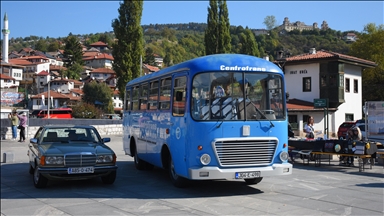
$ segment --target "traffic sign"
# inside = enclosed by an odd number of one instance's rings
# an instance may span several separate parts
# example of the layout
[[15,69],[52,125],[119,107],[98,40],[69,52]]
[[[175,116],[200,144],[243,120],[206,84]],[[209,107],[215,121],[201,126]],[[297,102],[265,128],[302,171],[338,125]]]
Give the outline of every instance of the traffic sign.
[[323,108],[327,107],[327,99],[314,99],[314,108]]

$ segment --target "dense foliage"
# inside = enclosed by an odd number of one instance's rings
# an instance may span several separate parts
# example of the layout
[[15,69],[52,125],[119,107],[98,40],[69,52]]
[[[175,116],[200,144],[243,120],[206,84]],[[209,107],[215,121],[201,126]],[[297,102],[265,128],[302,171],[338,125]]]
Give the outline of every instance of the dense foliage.
[[95,106],[94,104],[84,102],[80,102],[73,106],[72,107],[72,114],[74,118],[86,118],[90,119],[101,118],[102,114],[102,111]]
[[144,55],[144,41],[142,28],[140,24],[142,15],[143,5],[143,0],[125,0],[119,4],[121,5],[118,10],[119,15],[118,18],[113,20],[112,25],[116,39],[117,39],[116,44],[114,45],[112,53],[114,60],[112,65],[117,77],[117,87],[121,93],[120,97],[123,98],[125,90],[126,83],[131,80],[140,76],[140,62]]
[[84,85],[83,90],[84,94],[82,100],[86,103],[95,104],[96,107],[100,108],[103,112],[108,113],[112,113],[114,112],[113,108],[112,99],[113,93],[110,87],[105,83],[97,83],[96,81],[92,81]]

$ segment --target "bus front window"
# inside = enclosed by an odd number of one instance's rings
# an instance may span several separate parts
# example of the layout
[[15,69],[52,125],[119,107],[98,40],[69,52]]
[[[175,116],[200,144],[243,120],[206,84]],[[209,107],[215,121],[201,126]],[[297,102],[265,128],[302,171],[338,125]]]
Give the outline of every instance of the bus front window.
[[231,72],[213,72],[211,73],[202,73],[195,76],[193,80],[191,108],[191,115],[196,120],[215,120],[234,121],[266,120],[285,119],[286,110],[283,98],[284,96],[282,77],[271,73],[259,72],[251,73]]

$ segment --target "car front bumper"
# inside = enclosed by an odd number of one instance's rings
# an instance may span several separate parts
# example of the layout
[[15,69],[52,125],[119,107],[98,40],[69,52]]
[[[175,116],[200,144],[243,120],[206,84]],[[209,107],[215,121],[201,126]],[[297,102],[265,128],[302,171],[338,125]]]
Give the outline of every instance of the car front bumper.
[[95,166],[94,168],[94,172],[92,173],[72,174],[68,174],[68,167],[38,167],[38,169],[39,173],[46,177],[50,179],[66,179],[71,180],[76,179],[80,180],[81,179],[86,179],[93,178],[110,174],[112,172],[117,170],[117,166],[115,165],[110,166]]

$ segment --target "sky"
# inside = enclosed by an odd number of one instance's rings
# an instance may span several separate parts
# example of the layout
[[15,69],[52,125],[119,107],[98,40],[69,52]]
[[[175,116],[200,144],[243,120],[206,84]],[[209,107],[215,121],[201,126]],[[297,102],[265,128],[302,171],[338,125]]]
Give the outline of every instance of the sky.
[[[47,38],[67,37],[69,33],[76,34],[92,34],[114,31],[111,26],[112,20],[118,18],[118,9],[121,1],[29,1],[1,0],[1,29],[4,28],[3,18],[6,12],[8,16],[10,33],[9,38],[26,37],[32,35]],[[384,5],[383,1],[236,1],[227,1],[230,25],[248,27],[252,29],[265,29],[264,18],[268,16],[275,16],[278,25],[282,24],[285,17],[288,17],[290,22],[299,21],[311,26],[316,21],[320,27],[323,21],[327,22],[330,28],[341,32],[352,30],[362,32],[366,24],[371,23],[379,25],[384,23]],[[144,0],[143,12],[141,21],[141,25],[156,24],[187,23],[191,22],[200,23],[207,23],[209,1],[166,1],[154,0],[150,1]]]

